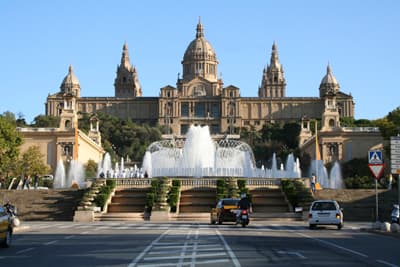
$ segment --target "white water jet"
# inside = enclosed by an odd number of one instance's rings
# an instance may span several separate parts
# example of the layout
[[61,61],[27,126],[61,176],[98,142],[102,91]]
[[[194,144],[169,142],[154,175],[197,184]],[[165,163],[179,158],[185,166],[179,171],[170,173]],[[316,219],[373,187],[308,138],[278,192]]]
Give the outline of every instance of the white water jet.
[[85,181],[83,164],[81,162],[74,160],[73,159],[70,163],[70,164],[66,181],[66,185],[64,185],[68,188],[72,186],[75,182],[79,187],[84,187]]
[[293,155],[287,162],[291,166],[284,169],[283,163],[278,171],[277,167],[276,156],[274,152],[272,163],[272,169],[256,168],[253,152],[249,146],[243,142],[226,138],[215,142],[210,135],[208,126],[201,127],[192,125],[189,130],[187,136],[186,141],[172,139],[155,142],[150,145],[147,150],[143,159],[142,169],[151,177],[169,176],[182,177],[225,177],[229,176],[234,177],[262,177],[275,178],[300,177],[301,173],[299,167],[299,163],[295,163]]
[[321,186],[323,188],[337,189],[341,189],[345,188],[341,172],[340,164],[337,162],[335,162],[329,174],[326,168],[321,160],[317,161],[313,159],[311,166],[311,170],[310,177],[313,172],[316,176],[317,181]]
[[65,186],[65,178],[66,180],[65,169],[64,164],[62,159],[60,159],[57,164],[56,171],[53,184],[53,188],[57,189],[64,188]]
[[342,176],[340,164],[336,161],[330,171],[329,180],[330,178],[330,188],[335,189],[341,189],[345,188],[345,187]]

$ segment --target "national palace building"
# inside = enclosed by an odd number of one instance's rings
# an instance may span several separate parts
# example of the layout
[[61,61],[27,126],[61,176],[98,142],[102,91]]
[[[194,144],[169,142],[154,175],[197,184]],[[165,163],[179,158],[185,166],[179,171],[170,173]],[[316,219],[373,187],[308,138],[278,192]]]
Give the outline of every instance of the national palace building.
[[282,65],[279,59],[277,45],[273,43],[270,62],[260,74],[261,82],[257,97],[241,97],[240,88],[233,85],[225,86],[223,80],[217,76],[218,70],[218,62],[216,53],[210,43],[205,39],[203,24],[199,21],[197,25],[195,38],[188,46],[183,56],[182,65],[182,76],[177,79],[176,87],[168,86],[161,88],[159,96],[151,97],[142,97],[142,90],[136,68],[132,66],[129,58],[128,47],[126,42],[123,46],[121,61],[118,67],[114,83],[115,95],[108,97],[82,97],[80,84],[70,65],[67,75],[62,82],[59,92],[48,96],[45,106],[47,115],[60,116],[63,109],[71,107],[82,113],[94,113],[103,112],[122,118],[130,118],[133,122],[154,125],[167,125],[173,135],[184,135],[191,124],[200,125],[209,125],[212,134],[232,134],[239,128],[252,126],[258,130],[266,123],[300,122],[303,118],[323,120],[323,112],[332,104],[338,112],[338,117],[328,122],[332,126],[336,126],[339,117],[354,117],[354,101],[351,95],[341,92],[337,81],[328,65],[326,74],[322,79],[319,89],[319,97],[286,97],[286,82]]

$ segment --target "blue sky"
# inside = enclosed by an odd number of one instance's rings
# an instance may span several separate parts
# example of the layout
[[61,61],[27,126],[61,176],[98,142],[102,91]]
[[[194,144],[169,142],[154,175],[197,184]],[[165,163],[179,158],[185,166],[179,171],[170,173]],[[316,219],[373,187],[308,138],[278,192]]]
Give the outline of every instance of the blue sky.
[[280,60],[283,65],[287,84],[286,93],[287,97],[318,96],[319,85],[329,62],[343,92],[352,94],[355,101],[355,118],[379,119],[400,105],[399,82],[400,66],[400,1],[392,0],[374,1],[370,0],[304,1],[208,1],[103,1],[99,0],[33,1],[3,0],[0,4],[0,113],[7,111],[23,114],[28,123],[36,116],[45,112],[44,105],[48,94],[58,92],[59,87],[71,63],[80,82],[82,96],[113,96],[116,67],[120,61],[123,43],[128,42],[131,62],[137,69],[144,96],[158,96],[160,87],[176,84],[177,73],[182,73],[181,61],[186,48],[194,38],[196,25],[200,15],[205,31],[205,36],[215,49],[219,63],[218,72],[222,74],[225,85],[234,85],[240,88],[242,96],[256,96],[261,81],[262,69],[269,62],[272,43],[277,42]]

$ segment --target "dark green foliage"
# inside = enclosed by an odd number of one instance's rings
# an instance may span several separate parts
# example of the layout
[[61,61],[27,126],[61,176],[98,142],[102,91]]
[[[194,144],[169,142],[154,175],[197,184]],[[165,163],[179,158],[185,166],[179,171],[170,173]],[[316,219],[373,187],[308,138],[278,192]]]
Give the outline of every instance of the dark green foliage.
[[[108,114],[98,113],[97,116],[100,121],[100,129],[104,149],[113,157],[115,152],[120,157],[124,157],[129,156],[130,159],[134,161],[141,161],[148,146],[153,142],[161,139],[161,132],[159,128],[150,126],[146,124],[140,125],[136,124],[129,119],[121,119]],[[79,122],[80,127],[83,131],[88,132],[90,125],[90,115],[82,112]]]
[[281,183],[282,189],[293,208],[301,206],[303,206],[308,203],[313,201],[313,198],[309,189],[305,187],[303,183],[297,180],[281,180]]
[[96,205],[97,206],[103,208],[107,201],[110,196],[111,193],[115,187],[116,183],[115,180],[107,179],[106,182],[106,184],[101,187],[98,194],[96,196],[93,201]]
[[84,167],[85,173],[85,177],[88,178],[95,178],[97,175],[97,166],[98,164],[93,160],[88,160]]
[[224,179],[218,179],[217,182],[217,191],[216,189],[217,193],[216,200],[218,201],[219,199],[227,197],[226,196],[226,183]]
[[[362,176],[348,177],[345,179],[344,180],[346,187],[346,188],[353,189],[374,189],[375,187],[375,178],[371,177],[371,175],[369,176]],[[382,188],[382,186],[379,182],[378,184],[378,188]]]
[[150,192],[146,194],[146,202],[145,207],[148,212],[152,212],[151,211],[156,201],[158,193],[159,181],[160,180],[155,179],[151,181],[151,185]]
[[246,186],[246,180],[242,179],[238,179],[240,180],[237,180],[238,189],[239,191],[239,195],[243,194],[244,193],[245,193],[247,197],[250,201],[251,203],[252,201],[252,196],[249,192],[249,190]]
[[107,179],[109,180],[106,180],[106,186],[113,188],[111,189],[115,188],[116,184],[116,180],[111,179]]
[[348,177],[357,177],[368,176],[372,175],[368,167],[368,161],[367,156],[364,158],[355,158],[349,161],[344,163],[341,167],[343,176],[346,180],[347,178]]
[[229,178],[227,184],[226,183],[227,188],[226,189],[227,197],[231,198],[235,198],[239,196],[238,188],[237,187],[237,183],[234,178]]
[[181,182],[180,180],[173,180],[172,182],[172,186],[168,194],[168,201],[167,201],[170,207],[170,211],[172,212],[176,212],[177,208],[177,202],[178,204],[180,190]]
[[43,127],[58,128],[59,126],[60,117],[51,116],[43,115],[39,115],[34,118],[34,122],[30,125],[33,127]]
[[270,168],[273,153],[276,153],[278,162],[281,159],[285,159],[289,153],[294,153],[296,157],[300,157],[298,149],[299,141],[299,136],[301,128],[300,124],[296,122],[293,122],[284,124],[274,123],[270,123],[264,124],[261,130],[257,132],[254,128],[241,128],[241,139],[247,143],[252,147],[256,162],[258,167],[264,166]]

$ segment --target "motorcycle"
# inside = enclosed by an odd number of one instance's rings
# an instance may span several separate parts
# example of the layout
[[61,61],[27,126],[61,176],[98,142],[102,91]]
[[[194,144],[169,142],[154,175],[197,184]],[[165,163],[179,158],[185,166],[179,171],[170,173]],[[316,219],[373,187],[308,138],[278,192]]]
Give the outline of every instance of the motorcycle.
[[5,209],[8,214],[9,214],[12,226],[14,227],[18,227],[20,225],[20,221],[18,217],[17,216],[17,210],[15,206],[10,204],[8,201],[4,206]]
[[391,214],[391,223],[395,223],[399,224],[400,218],[399,219],[400,215],[400,212],[399,205],[395,204],[394,206],[393,204],[393,208]]
[[237,223],[242,225],[242,227],[246,227],[249,223],[250,222],[249,215],[249,211],[245,209],[242,210],[241,209],[239,214]]

